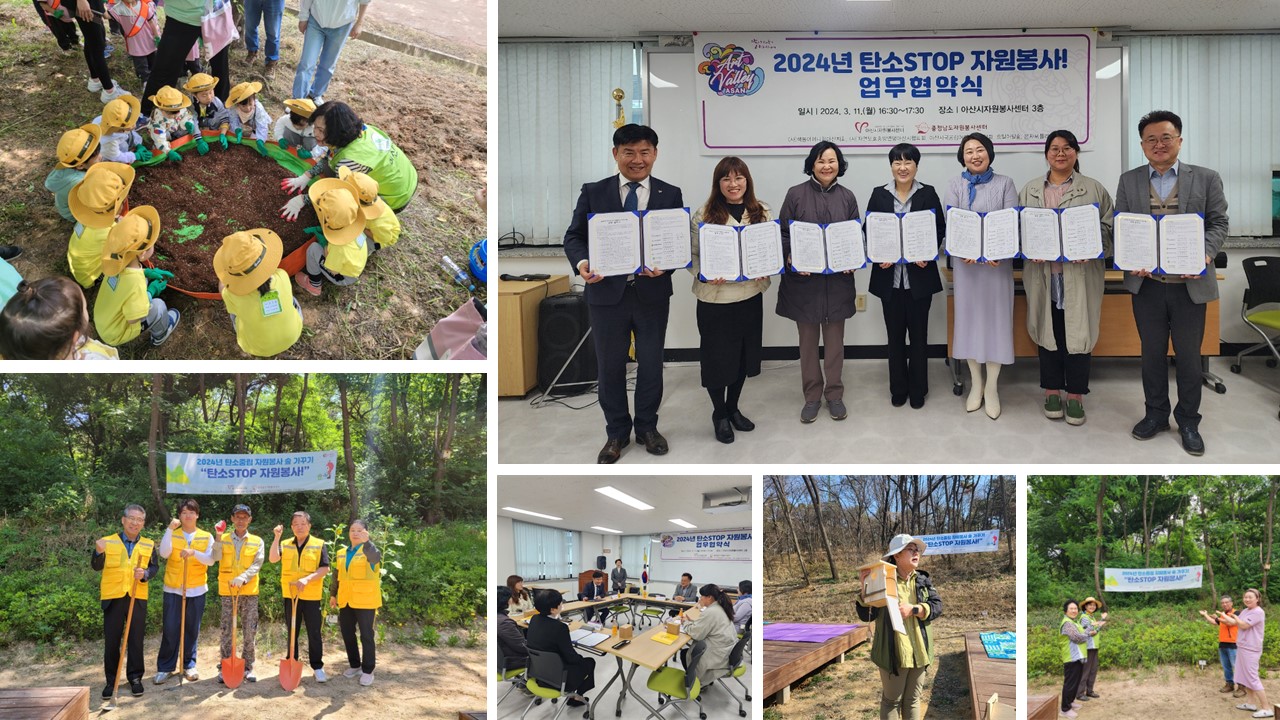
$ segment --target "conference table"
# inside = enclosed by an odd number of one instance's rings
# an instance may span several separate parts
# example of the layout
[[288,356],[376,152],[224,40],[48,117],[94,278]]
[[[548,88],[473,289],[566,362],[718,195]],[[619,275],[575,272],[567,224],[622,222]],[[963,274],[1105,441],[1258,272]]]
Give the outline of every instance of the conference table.
[[[638,593],[624,593],[594,600],[565,602],[562,607],[561,617],[582,613],[588,609],[615,605],[621,603],[627,603],[633,618],[637,606],[650,605],[669,608],[687,612],[696,607],[696,602],[689,602],[651,595],[646,596]],[[538,611],[531,611],[512,618],[522,627],[527,627],[527,622]],[[731,602],[737,602],[731,596]]]
[[[665,666],[692,639],[682,631],[674,642],[667,644],[653,638],[667,631],[664,623],[637,635],[625,647],[617,648],[623,641],[616,637],[607,638],[594,646],[593,650],[614,656],[617,663],[617,670],[606,685],[599,692],[590,707],[589,717],[594,720],[597,708],[613,683],[621,678],[623,686],[616,703],[615,715],[621,716],[623,702],[629,693],[650,713],[645,717],[662,715],[633,687],[632,681],[637,669],[642,666],[653,672]],[[624,666],[628,663],[632,665],[628,672]]]

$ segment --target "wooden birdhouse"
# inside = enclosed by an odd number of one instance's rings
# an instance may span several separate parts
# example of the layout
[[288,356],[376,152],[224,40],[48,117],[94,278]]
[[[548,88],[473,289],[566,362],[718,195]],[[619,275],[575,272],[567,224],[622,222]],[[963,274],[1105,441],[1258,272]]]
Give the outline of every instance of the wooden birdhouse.
[[897,596],[896,567],[892,564],[880,560],[857,568],[860,576],[864,570],[870,571],[863,581],[862,588],[862,600],[865,605],[879,607],[885,607],[891,605],[897,605]]

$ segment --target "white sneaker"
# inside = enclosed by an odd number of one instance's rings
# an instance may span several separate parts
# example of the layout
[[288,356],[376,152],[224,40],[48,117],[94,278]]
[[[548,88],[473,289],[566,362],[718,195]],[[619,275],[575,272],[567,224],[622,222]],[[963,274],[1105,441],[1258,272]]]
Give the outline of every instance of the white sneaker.
[[190,668],[185,670],[183,674],[185,679],[190,682],[199,681],[199,676],[198,671],[194,668]]
[[327,676],[322,668],[318,668],[314,670],[314,674],[316,681],[320,683],[324,683],[328,680]]
[[1069,711],[1062,712],[1060,711],[1059,717],[1070,718],[1075,718],[1079,716],[1073,710],[1067,710]]
[[100,99],[104,104],[118,98],[131,94],[118,83],[115,83],[110,91],[105,90],[101,92]]
[[167,672],[158,672],[153,681],[153,684],[159,685],[164,683],[173,673]]
[[1257,711],[1258,709],[1256,706],[1250,703],[1241,703],[1236,706],[1235,705],[1236,709],[1246,711]]
[[1258,718],[1273,718],[1275,714],[1271,711],[1265,710],[1259,710],[1253,713],[1251,717]]
[[345,669],[343,673],[343,677],[347,678],[351,678],[361,674],[361,668],[357,667]]
[[[359,684],[366,687],[372,685],[374,681],[374,675],[371,673],[361,673]],[[1262,717],[1264,716],[1255,715],[1255,717]],[[1266,717],[1272,717],[1269,713]]]
[[1071,706],[1073,710],[1076,709],[1080,709],[1082,706],[1082,704],[1078,702],[1073,701]]
[[103,90],[103,87],[99,79],[95,78],[90,78],[88,81],[86,86],[88,91],[93,92],[99,92]]

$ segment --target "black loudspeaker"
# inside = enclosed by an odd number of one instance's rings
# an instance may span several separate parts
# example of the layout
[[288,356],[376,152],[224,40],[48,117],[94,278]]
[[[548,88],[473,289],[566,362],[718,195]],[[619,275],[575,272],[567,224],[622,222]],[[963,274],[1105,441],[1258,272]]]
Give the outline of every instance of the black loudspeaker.
[[607,562],[606,556],[601,555],[597,557],[596,565],[598,570],[605,570],[607,566],[606,564]]
[[553,394],[557,396],[577,395],[587,391],[597,378],[597,365],[593,342],[588,340],[574,353],[575,349],[589,329],[589,310],[583,294],[567,293],[546,298],[540,303],[538,339],[538,385],[545,393],[568,360],[569,362],[560,376]]

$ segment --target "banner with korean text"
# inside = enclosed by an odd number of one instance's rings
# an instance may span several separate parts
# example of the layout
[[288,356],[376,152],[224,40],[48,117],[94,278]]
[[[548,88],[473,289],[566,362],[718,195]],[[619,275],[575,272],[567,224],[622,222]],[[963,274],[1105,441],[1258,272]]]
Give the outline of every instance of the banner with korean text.
[[751,529],[735,529],[708,532],[681,532],[661,534],[661,555],[662,560],[751,562]]
[[166,453],[167,493],[179,495],[276,493],[334,489],[337,450],[306,453],[262,454],[215,454],[170,452]]
[[846,152],[883,153],[898,143],[910,142],[925,152],[954,152],[961,138],[974,130],[986,134],[1000,150],[1042,151],[1045,137],[1055,129],[1070,129],[1084,146],[1090,139],[1094,92],[1094,32],[1089,30],[1040,30],[1031,32],[803,33],[710,32],[693,35],[697,113],[701,152],[705,155],[802,154],[819,140],[832,140]]
[[1104,585],[1107,592],[1145,592],[1190,589],[1198,589],[1202,587],[1202,565],[1172,568],[1106,568]]
[[980,552],[993,552],[998,550],[999,542],[999,529],[985,531],[917,536],[927,544],[925,555],[958,554]]

